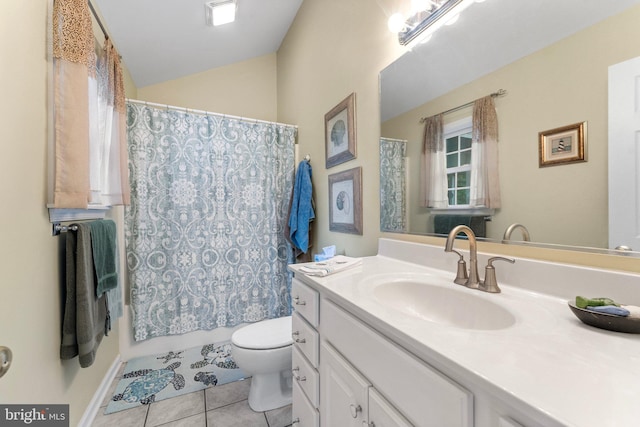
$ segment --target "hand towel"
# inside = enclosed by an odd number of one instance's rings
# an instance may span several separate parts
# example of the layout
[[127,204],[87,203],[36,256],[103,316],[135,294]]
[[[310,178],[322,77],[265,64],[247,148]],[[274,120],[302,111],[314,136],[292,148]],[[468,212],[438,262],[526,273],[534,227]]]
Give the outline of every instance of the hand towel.
[[588,298],[581,296],[576,296],[576,306],[583,309],[589,306],[603,306],[608,305],[619,306],[619,304],[615,303],[612,299],[608,298],[598,297],[600,298]]
[[92,258],[91,237],[90,225],[79,223],[77,232],[66,232],[66,292],[60,353],[61,359],[70,359],[78,355],[81,368],[90,367],[94,361],[97,349],[105,333],[106,317],[106,305],[105,294],[98,298],[95,291],[95,272]]
[[91,235],[91,244],[93,252],[93,261],[95,269],[97,281],[96,286],[96,295],[99,296],[109,290],[116,288],[118,283],[118,277],[116,267],[116,225],[114,221],[110,220],[100,220],[89,223]]
[[590,311],[609,314],[618,316],[622,317],[626,317],[630,314],[629,310],[619,307],[612,305],[606,305],[602,306],[587,306],[586,309]]
[[292,243],[295,247],[306,253],[309,247],[309,241],[310,223],[315,217],[312,198],[312,169],[310,163],[306,160],[299,162],[292,199],[290,216],[288,224],[289,226],[289,236]]
[[339,255],[328,260],[309,264],[303,266],[299,269],[308,276],[325,276],[337,273],[354,267],[362,264],[362,258],[355,258]]

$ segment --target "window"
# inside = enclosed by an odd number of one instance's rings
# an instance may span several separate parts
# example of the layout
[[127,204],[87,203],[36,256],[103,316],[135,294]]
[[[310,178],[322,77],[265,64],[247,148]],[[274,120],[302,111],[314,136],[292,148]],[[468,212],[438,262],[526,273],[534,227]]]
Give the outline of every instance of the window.
[[468,207],[470,203],[471,185],[472,134],[471,131],[471,122],[470,118],[464,119],[449,126],[445,126],[445,144],[447,187],[448,205],[451,207]]

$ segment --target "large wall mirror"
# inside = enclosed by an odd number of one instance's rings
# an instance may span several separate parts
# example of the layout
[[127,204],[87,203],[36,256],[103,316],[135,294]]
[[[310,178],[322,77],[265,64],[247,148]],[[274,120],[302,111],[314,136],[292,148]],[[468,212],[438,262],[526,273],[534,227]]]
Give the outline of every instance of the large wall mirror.
[[[382,231],[396,231],[417,234],[434,234],[434,215],[457,213],[465,215],[486,215],[486,239],[500,242],[509,224],[518,223],[526,225],[532,244],[557,245],[585,250],[606,250],[613,247],[609,242],[608,149],[616,141],[608,141],[608,70],[610,66],[640,55],[640,0],[619,0],[611,3],[598,0],[540,0],[525,2],[509,0],[488,0],[472,5],[462,13],[455,25],[442,27],[425,43],[417,45],[381,72],[381,169],[386,171],[381,183],[382,217],[401,215],[403,219],[382,227]],[[495,98],[499,127],[499,169],[502,207],[490,212],[470,212],[436,211],[419,206],[418,194],[423,126],[420,119],[456,108],[501,89],[507,94]],[[539,133],[585,122],[585,161],[539,167]],[[471,108],[463,108],[445,116],[445,122],[455,122],[471,114]],[[520,231],[516,230],[511,239],[522,240]]]

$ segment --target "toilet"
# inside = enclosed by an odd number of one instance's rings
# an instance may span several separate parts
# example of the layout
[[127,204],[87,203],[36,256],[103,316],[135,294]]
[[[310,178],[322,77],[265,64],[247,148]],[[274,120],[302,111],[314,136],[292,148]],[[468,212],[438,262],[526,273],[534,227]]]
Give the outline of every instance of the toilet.
[[285,406],[291,403],[292,383],[292,329],[291,316],[266,320],[254,323],[236,330],[231,337],[232,348],[231,352],[236,364],[248,375],[252,376],[248,402],[251,409],[257,412],[262,412]]

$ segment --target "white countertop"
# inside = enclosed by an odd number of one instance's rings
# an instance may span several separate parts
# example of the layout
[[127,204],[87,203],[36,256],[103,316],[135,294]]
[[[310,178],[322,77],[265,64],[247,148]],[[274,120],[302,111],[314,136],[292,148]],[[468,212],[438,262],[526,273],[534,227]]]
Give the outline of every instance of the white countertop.
[[[562,426],[627,426],[640,425],[640,335],[619,333],[598,329],[582,324],[567,307],[567,299],[500,282],[501,269],[507,270],[506,264],[495,263],[502,293],[490,294],[453,284],[456,269],[442,270],[378,255],[364,258],[361,266],[325,277],[310,277],[298,272],[296,277],[317,288],[366,322],[420,357],[447,371],[456,372],[467,382],[478,384],[511,404],[525,404]],[[376,275],[431,274],[440,277],[432,279],[435,286],[449,286],[501,305],[515,315],[516,323],[504,330],[474,330],[444,325],[417,318],[381,304],[372,294],[372,282]],[[615,294],[630,291],[615,291],[615,273],[606,285]],[[479,263],[482,277],[485,263]],[[505,276],[513,276],[517,271],[513,270]],[[292,264],[291,269],[296,272],[298,266]],[[592,293],[594,285],[586,285]],[[608,272],[598,271],[608,277]],[[591,297],[608,295],[587,295]]]

